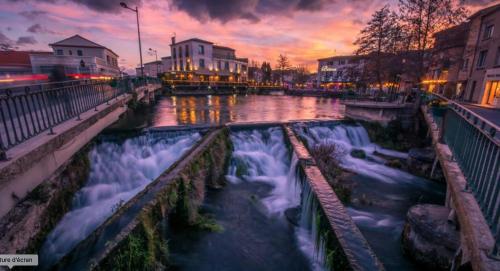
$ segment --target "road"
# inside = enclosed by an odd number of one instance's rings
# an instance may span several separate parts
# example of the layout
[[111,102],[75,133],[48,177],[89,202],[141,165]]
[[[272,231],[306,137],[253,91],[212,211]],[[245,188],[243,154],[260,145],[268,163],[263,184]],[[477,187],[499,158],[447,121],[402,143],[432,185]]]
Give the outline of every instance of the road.
[[500,109],[487,108],[474,105],[463,104],[464,106],[480,116],[488,120],[497,126],[500,127]]

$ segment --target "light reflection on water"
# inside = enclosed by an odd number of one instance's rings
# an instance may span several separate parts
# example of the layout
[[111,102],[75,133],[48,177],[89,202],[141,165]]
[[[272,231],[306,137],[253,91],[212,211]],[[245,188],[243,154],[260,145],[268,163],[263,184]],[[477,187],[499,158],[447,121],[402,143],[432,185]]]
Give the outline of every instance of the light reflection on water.
[[153,113],[152,120],[152,126],[164,126],[198,124],[221,124],[229,122],[277,121],[282,121],[302,119],[335,119],[342,118],[344,113],[344,107],[338,99],[311,97],[269,96],[247,95],[249,96],[209,96],[169,97],[165,97],[160,100]]

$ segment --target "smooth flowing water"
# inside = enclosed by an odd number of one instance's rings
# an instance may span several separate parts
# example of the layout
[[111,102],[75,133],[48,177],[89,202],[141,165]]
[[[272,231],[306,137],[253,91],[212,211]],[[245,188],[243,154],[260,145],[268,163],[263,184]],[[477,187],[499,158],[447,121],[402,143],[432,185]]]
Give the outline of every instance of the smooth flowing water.
[[[350,171],[356,173],[351,179],[355,185],[353,189],[353,197],[363,197],[369,204],[358,201],[348,204],[348,211],[380,259],[388,270],[414,270],[418,269],[402,255],[400,238],[408,209],[413,205],[420,203],[427,203],[442,204],[444,200],[444,186],[410,174],[407,172],[384,165],[386,160],[375,153],[380,153],[386,156],[405,159],[408,154],[382,148],[370,141],[367,131],[361,126],[355,125],[332,124],[328,126],[316,126],[305,128],[297,125],[296,130],[306,140],[309,147],[322,144],[327,145],[335,144],[338,148],[343,149],[340,161],[341,167]],[[367,158],[363,159],[356,158],[350,155],[352,149],[360,149],[365,151]]]
[[219,96],[210,96],[168,97],[162,97],[154,108],[145,111],[129,117],[126,122],[117,123],[116,127],[140,127],[213,124],[221,124],[229,122],[237,122],[282,121],[303,119],[338,119],[343,117],[344,111],[344,106],[340,104],[340,100],[329,98],[305,97],[280,96],[241,95]]
[[118,207],[133,197],[142,190],[153,180],[171,165],[201,137],[199,133],[194,132],[187,134],[172,136],[159,136],[143,135],[120,142],[108,141],[101,142],[92,149],[89,155],[90,165],[90,172],[88,180],[83,188],[77,192],[73,200],[71,211],[65,214],[53,231],[49,234],[40,252],[43,265],[51,265],[66,254],[80,241],[84,239],[119,208]]
[[224,231],[219,233],[174,233],[170,242],[173,261],[177,270],[322,270],[321,261],[317,260],[316,246],[313,241],[310,229],[300,227],[301,223],[292,224],[284,212],[301,205],[301,188],[296,179],[296,160],[291,155],[285,144],[283,132],[279,127],[263,130],[254,130],[234,132],[231,134],[234,150],[226,178],[229,184],[220,191],[210,191],[203,209],[212,214],[219,224],[224,227]]

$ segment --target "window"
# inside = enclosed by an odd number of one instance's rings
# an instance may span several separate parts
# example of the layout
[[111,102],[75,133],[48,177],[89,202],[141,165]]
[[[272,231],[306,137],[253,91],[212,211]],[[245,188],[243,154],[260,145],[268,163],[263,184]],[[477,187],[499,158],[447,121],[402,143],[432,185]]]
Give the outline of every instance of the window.
[[492,37],[494,28],[494,25],[487,25],[485,28],[484,34],[483,35],[483,39],[487,39]]
[[72,50],[69,50],[69,55],[73,55],[73,54]]
[[110,58],[111,57],[107,56],[106,57],[107,64],[110,64]]
[[63,50],[61,49],[57,49],[56,52],[57,55],[63,55]]
[[217,69],[220,70],[221,70],[221,61],[217,61]]
[[178,54],[181,59],[182,57],[182,48],[180,45],[178,48],[179,53],[178,51]]
[[199,45],[198,48],[198,52],[200,55],[204,55],[204,46],[203,45]]
[[479,53],[479,56],[477,64],[477,68],[481,68],[485,66],[486,62],[487,52],[487,50],[484,50]]
[[185,56],[188,57],[189,57],[189,46],[187,45],[185,45]]
[[83,54],[82,50],[77,50],[77,55],[79,56],[83,56]]
[[229,62],[226,61],[224,64],[224,68],[225,70],[229,70]]
[[173,57],[174,61],[176,57],[176,52],[175,47],[172,51],[173,55],[172,53]]
[[181,60],[180,65],[180,70],[183,71],[184,69],[183,63]]
[[205,63],[204,59],[199,59],[199,68],[205,68]]

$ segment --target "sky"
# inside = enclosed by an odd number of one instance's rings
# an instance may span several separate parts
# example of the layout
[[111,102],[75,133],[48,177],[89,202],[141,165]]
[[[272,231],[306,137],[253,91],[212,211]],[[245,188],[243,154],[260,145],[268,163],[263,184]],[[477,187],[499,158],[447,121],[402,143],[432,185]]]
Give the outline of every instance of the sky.
[[[37,50],[50,51],[49,44],[77,34],[109,48],[120,56],[119,65],[132,72],[139,64],[139,54],[135,13],[120,7],[119,3],[123,1],[132,7],[138,6],[140,13],[140,25],[144,62],[154,61],[156,56],[146,53],[149,48],[157,50],[159,57],[170,55],[170,38],[175,33],[177,41],[196,37],[234,48],[238,57],[245,57],[258,62],[269,61],[274,65],[279,54],[287,55],[292,65],[305,65],[312,70],[316,68],[317,59],[335,55],[350,54],[355,50],[353,43],[357,35],[369,19],[374,11],[388,4],[395,9],[398,0],[221,0],[0,0],[0,42],[8,42],[16,46],[21,50]],[[472,11],[498,1],[479,0],[465,0]]]

